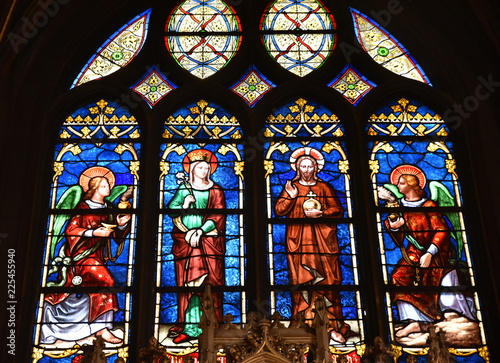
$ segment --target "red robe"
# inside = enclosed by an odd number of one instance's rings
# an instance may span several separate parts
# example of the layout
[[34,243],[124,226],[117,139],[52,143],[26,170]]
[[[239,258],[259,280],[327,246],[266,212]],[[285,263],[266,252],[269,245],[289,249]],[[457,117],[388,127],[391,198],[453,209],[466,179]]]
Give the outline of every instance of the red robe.
[[[316,195],[315,199],[321,203],[324,218],[342,217],[343,213],[343,208],[332,187],[327,183],[317,179],[316,185],[305,186],[296,181],[291,182],[298,190],[298,196],[292,200],[284,188],[275,206],[276,215],[303,219],[304,223],[287,225],[286,230],[287,256],[290,282],[294,285],[309,283],[328,286],[341,284],[342,278],[339,260],[339,250],[335,224],[316,224],[313,219],[306,217],[303,208],[303,203],[310,198],[307,194],[311,191]],[[319,292],[314,291],[308,302],[304,298],[301,291],[295,289],[292,293],[292,317],[302,311],[310,312],[316,297],[324,295],[333,305],[326,307],[331,319],[340,321],[343,317],[339,291],[328,290]]]
[[[217,236],[202,236],[198,247],[194,248],[185,240],[186,232],[183,232],[175,225],[172,233],[173,243],[172,252],[174,256],[177,286],[186,287],[188,283],[196,280],[206,274],[207,276],[203,282],[203,286],[209,283],[213,286],[222,286],[225,284],[224,275],[224,266],[226,218],[224,214],[206,214],[203,219],[203,223],[210,219],[214,222],[217,232]],[[209,193],[207,209],[225,209],[225,200],[223,191],[218,185],[214,184]],[[185,320],[185,313],[188,306],[191,293],[181,293],[178,294],[178,318],[177,323],[183,323]],[[213,295],[215,310],[218,321],[222,322],[222,292],[215,292],[211,294]]]
[[[438,251],[434,256],[428,268],[418,268],[420,279],[419,286],[440,286],[443,276],[452,270],[447,263],[450,251],[450,231],[448,226],[441,213],[431,210],[427,211],[415,212],[405,212],[403,215],[405,222],[406,233],[410,233],[423,249],[420,250],[412,244],[408,242],[407,253],[411,261],[419,265],[420,257],[426,253],[431,244],[437,245]],[[393,293],[393,301],[406,301],[414,306],[423,313],[435,320],[440,318],[439,314],[438,303],[439,293],[425,292],[427,293],[418,292],[417,286],[414,293],[400,292]],[[408,264],[404,259],[401,259],[392,274],[392,283],[396,286],[414,286],[417,268]],[[397,231],[391,231],[387,221],[385,221],[386,228],[393,239],[402,245],[405,233],[402,227]],[[427,200],[422,206],[432,208],[438,206],[433,200]]]
[[[102,243],[93,253],[69,266],[67,271],[68,273],[65,288],[74,286],[71,279],[76,275],[82,277],[82,283],[78,286],[87,287],[109,287],[116,286],[113,277],[105,264],[104,253],[105,239],[98,237],[87,238],[83,236],[84,232],[89,229],[93,230],[102,226],[101,223],[116,224],[115,215],[105,214],[106,209],[94,209],[96,214],[89,214],[75,215],[69,222],[66,228],[66,255],[73,258],[86,251],[99,243]],[[90,299],[90,311],[89,322],[91,322],[104,313],[111,310],[116,311],[119,309],[117,298],[115,294],[111,293],[89,293]],[[65,300],[69,295],[69,293],[53,293],[46,295],[45,300],[53,305],[57,304]],[[116,228],[110,236],[118,243],[122,242],[128,233],[130,228],[128,227],[123,230]],[[76,209],[91,210],[88,204],[83,201],[76,206]],[[97,214],[99,211],[104,214]]]

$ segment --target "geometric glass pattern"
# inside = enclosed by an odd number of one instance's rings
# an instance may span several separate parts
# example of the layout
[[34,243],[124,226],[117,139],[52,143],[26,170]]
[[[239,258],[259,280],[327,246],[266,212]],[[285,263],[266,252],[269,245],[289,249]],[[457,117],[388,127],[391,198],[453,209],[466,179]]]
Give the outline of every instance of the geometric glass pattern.
[[365,337],[357,253],[348,157],[344,133],[337,117],[327,108],[317,103],[300,98],[275,109],[268,118],[264,137],[269,138],[264,147],[264,161],[266,196],[268,275],[271,292],[271,313],[278,312],[288,325],[300,312],[308,325],[312,323],[312,310],[317,299],[324,300],[330,325],[329,335],[332,352],[349,355],[353,361],[359,361],[358,350],[363,350]]
[[143,97],[151,108],[158,102],[166,95],[176,87],[172,82],[168,81],[166,77],[158,70],[156,66],[152,66],[148,71],[145,76],[143,76],[141,80],[131,87],[134,91]]
[[333,16],[318,0],[274,0],[268,7],[261,20],[260,29],[263,33],[262,40],[269,54],[281,66],[296,75],[301,77],[305,76],[322,65],[333,51],[336,42],[335,23]]
[[459,170],[454,155],[454,147],[449,138],[444,120],[434,111],[420,102],[401,98],[378,109],[370,118],[367,125],[369,161],[374,202],[377,209],[376,217],[378,228],[379,249],[383,280],[385,287],[385,301],[391,341],[399,345],[405,354],[425,354],[429,331],[425,327],[432,323],[443,332],[451,354],[468,357],[463,361],[481,362],[480,356],[487,350],[481,310],[471,256],[469,236],[467,232],[459,179]]
[[355,26],[355,30],[357,38],[363,49],[376,62],[395,74],[431,85],[429,80],[420,66],[404,47],[401,43],[396,40],[391,34],[373,20],[355,9],[350,8]]
[[361,99],[365,95],[376,86],[373,82],[369,81],[366,77],[362,76],[359,72],[352,67],[346,66],[340,73],[338,77],[333,80],[328,86],[336,90],[342,94],[351,104],[356,105]]
[[246,278],[244,198],[244,170],[242,130],[238,121],[231,113],[218,105],[208,101],[201,100],[178,109],[167,118],[163,130],[163,142],[160,147],[159,213],[157,235],[155,287],[156,302],[154,336],[166,348],[169,355],[182,356],[197,354],[197,339],[202,330],[197,326],[200,320],[200,302],[207,284],[210,284],[215,306],[215,316],[220,323],[227,313],[233,316],[233,323],[239,325],[246,322]]
[[260,98],[261,99],[264,95],[266,93],[276,86],[252,65],[238,82],[230,88],[232,91],[244,99],[247,104],[252,108]]
[[79,109],[66,118],[55,148],[49,210],[41,277],[41,292],[38,303],[33,344],[33,357],[35,362],[57,362],[66,363],[79,361],[83,356],[82,345],[91,344],[97,334],[104,339],[106,354],[111,361],[128,356],[134,275],[135,241],[137,222],[136,209],[138,204],[140,156],[140,134],[137,122],[127,109],[111,101],[100,100]]
[[139,15],[123,26],[110,37],[103,44],[88,61],[74,81],[70,89],[90,81],[96,80],[109,75],[128,65],[132,60],[140,51],[147,37],[148,27],[151,10],[151,8]]
[[241,41],[241,27],[239,19],[232,8],[220,0],[186,0],[175,9],[168,19],[165,30],[165,43],[169,52],[179,65],[195,76],[202,79],[209,77],[225,66],[238,51]]

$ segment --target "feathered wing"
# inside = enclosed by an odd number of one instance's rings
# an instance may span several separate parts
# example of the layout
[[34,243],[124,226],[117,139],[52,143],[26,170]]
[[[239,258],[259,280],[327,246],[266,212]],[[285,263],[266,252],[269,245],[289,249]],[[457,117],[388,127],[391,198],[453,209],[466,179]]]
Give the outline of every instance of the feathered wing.
[[[438,206],[443,207],[452,207],[456,206],[455,200],[445,185],[437,181],[431,181],[429,184],[429,188],[431,195],[431,199],[437,202]],[[463,248],[463,239],[461,231],[459,212],[449,212],[444,214],[450,221],[453,229],[451,232],[452,237],[457,241],[457,247],[458,257],[460,259]]]
[[[74,185],[68,189],[64,192],[56,206],[56,209],[62,209],[73,210],[81,199],[82,193],[83,193],[82,188],[78,185]],[[67,221],[72,215],[66,214],[57,214],[54,220],[53,235],[56,239],[52,239],[50,249],[50,258],[52,259],[54,256],[55,249],[57,245],[62,239],[64,237],[61,233],[62,230]]]

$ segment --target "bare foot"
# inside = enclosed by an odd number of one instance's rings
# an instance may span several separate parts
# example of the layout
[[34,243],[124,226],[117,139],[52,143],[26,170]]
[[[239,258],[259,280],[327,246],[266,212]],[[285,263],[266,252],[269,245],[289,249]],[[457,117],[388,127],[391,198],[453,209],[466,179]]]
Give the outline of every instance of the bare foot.
[[402,329],[396,332],[396,337],[399,338],[404,337],[412,333],[418,332],[422,331],[421,330],[419,322],[412,322]]
[[331,332],[331,339],[338,343],[344,344],[346,341],[346,340],[343,335],[333,330]]
[[104,341],[109,342],[107,343],[117,344],[122,342],[122,339],[119,338],[114,335],[106,328],[105,328],[96,333],[96,336],[100,336],[102,337]]

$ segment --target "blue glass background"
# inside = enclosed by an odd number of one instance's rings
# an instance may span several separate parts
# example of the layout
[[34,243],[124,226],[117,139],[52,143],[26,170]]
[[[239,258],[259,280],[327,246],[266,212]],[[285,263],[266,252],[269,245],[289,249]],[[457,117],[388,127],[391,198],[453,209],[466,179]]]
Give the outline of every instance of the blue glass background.
[[[57,180],[56,201],[58,201],[62,195],[68,188],[78,184],[80,174],[89,167],[98,166],[106,167],[114,172],[116,179],[116,185],[133,185],[134,178],[130,171],[130,162],[135,160],[133,156],[129,151],[124,151],[121,155],[113,151],[120,143],[106,143],[99,146],[89,143],[79,143],[78,145],[83,152],[75,155],[69,151],[65,153],[61,160],[64,164],[64,170]],[[54,160],[63,148],[63,144],[57,144],[54,156]],[[140,156],[140,143],[132,144],[138,155]],[[51,192],[54,193],[54,185]]]
[[[224,144],[207,144],[202,147],[196,144],[185,144],[186,153],[179,155],[175,152],[171,152],[167,157],[165,161],[169,162],[170,168],[168,173],[164,178],[163,198],[164,202],[163,208],[167,208],[170,202],[179,186],[176,176],[177,172],[182,172],[187,176],[182,163],[186,155],[193,150],[202,149],[212,152],[217,157],[217,168],[211,177],[214,182],[223,188],[224,192],[227,209],[239,209],[239,183],[240,177],[236,175],[234,169],[235,161],[237,161],[236,156],[230,151],[223,155],[216,151]],[[162,144],[161,147],[161,156],[170,144]],[[236,145],[239,153],[243,155],[243,145]]]
[[[273,218],[277,218],[274,211],[274,206],[287,181],[293,179],[297,173],[291,169],[290,162],[290,157],[293,151],[304,146],[302,143],[294,142],[288,142],[289,151],[283,154],[279,150],[275,150],[269,158],[274,161],[274,172],[270,175],[271,193],[271,203],[273,207],[271,214]],[[344,209],[344,217],[347,217],[347,200],[345,192],[346,188],[345,181],[345,175],[339,171],[338,162],[342,157],[338,151],[333,150],[328,154],[321,150],[325,142],[310,142],[306,146],[314,148],[321,152],[325,159],[325,164],[323,168],[318,174],[318,178],[330,184],[335,191]],[[266,154],[271,144],[266,142],[264,154]],[[341,142],[340,144],[345,152],[345,143]]]
[[[444,151],[440,149],[433,153],[426,151],[430,141],[414,141],[409,144],[401,141],[390,142],[390,144],[395,150],[389,153],[382,151],[377,152],[376,158],[379,162],[380,169],[378,174],[376,174],[377,179],[375,184],[380,185],[390,183],[389,177],[392,170],[396,167],[402,164],[411,164],[416,166],[423,170],[427,179],[427,184],[425,189],[429,198],[430,195],[428,185],[430,181],[439,181],[447,187],[453,197],[456,199],[452,176],[446,168],[445,162],[449,157]],[[453,145],[449,142],[445,142],[446,147],[453,153]],[[369,150],[373,149],[375,143],[371,142],[368,145]]]
[[[177,293],[162,293],[160,299],[160,324],[171,324],[177,321]],[[241,292],[223,292],[223,316],[229,312],[234,318],[234,323],[241,323],[242,296]]]
[[[225,282],[226,286],[241,286],[240,277],[241,260],[240,251],[239,216],[240,215],[227,215],[226,222],[226,252],[224,257],[225,273]],[[175,273],[174,257],[171,252],[173,244],[173,240],[170,233],[173,228],[172,218],[165,214],[162,219],[163,223],[161,261],[161,286],[168,286],[172,287],[176,286]],[[246,264],[246,258],[244,263]]]
[[[286,226],[281,224],[273,224],[273,239],[274,243],[272,256],[274,265],[274,285],[289,285],[290,283],[288,276],[288,265],[286,251],[285,230]],[[339,245],[339,258],[342,275],[342,285],[354,285],[354,273],[352,260],[352,256],[349,226],[348,224],[337,224],[337,241]]]

